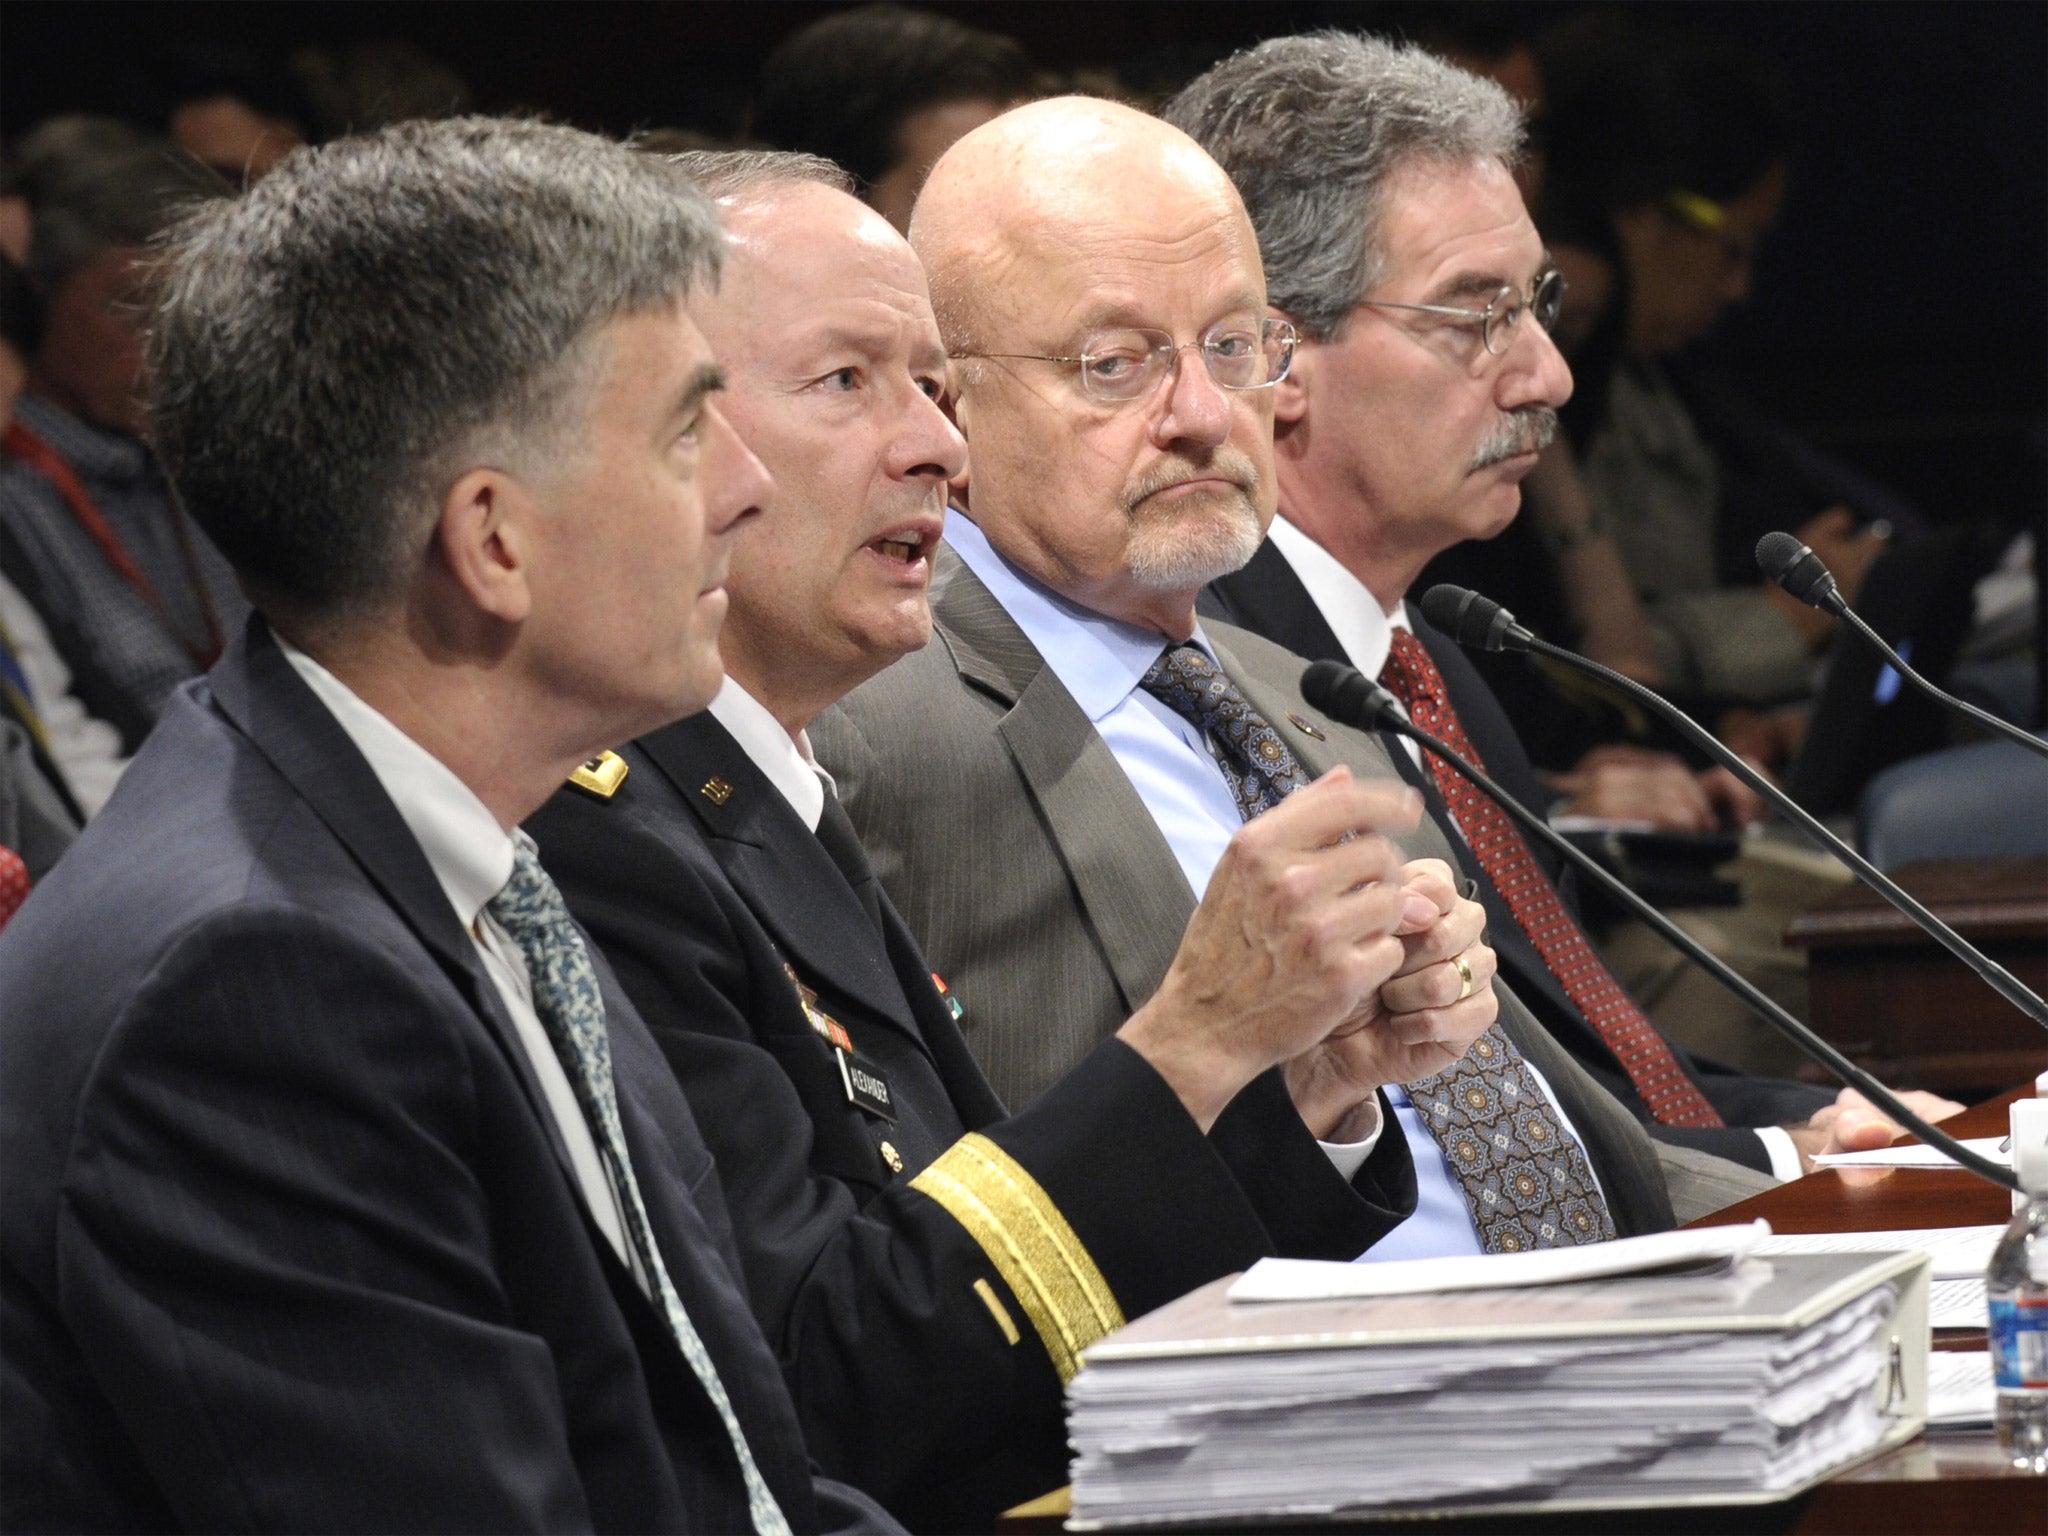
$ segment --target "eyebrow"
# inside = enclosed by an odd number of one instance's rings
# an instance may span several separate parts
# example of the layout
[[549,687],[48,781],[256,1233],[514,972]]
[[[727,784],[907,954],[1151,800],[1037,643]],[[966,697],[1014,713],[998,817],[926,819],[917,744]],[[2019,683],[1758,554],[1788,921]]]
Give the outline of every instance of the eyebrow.
[[687,416],[700,407],[706,396],[722,391],[726,388],[728,375],[723,368],[715,364],[703,364],[696,369],[676,396],[670,412],[672,418]]
[[[1156,322],[1146,317],[1140,308],[1127,300],[1118,300],[1085,310],[1076,325],[1082,339],[1107,329],[1125,329],[1129,328],[1160,329]],[[1264,295],[1248,289],[1230,297],[1219,309],[1210,326],[1241,311],[1249,311],[1264,320],[1268,303]]]
[[[1440,302],[1450,299],[1489,299],[1503,287],[1515,287],[1521,292],[1523,287],[1507,277],[1496,272],[1469,270],[1455,274],[1432,291],[1432,298],[1427,302]],[[1553,264],[1550,251],[1546,247],[1541,253],[1531,280],[1548,270]]]

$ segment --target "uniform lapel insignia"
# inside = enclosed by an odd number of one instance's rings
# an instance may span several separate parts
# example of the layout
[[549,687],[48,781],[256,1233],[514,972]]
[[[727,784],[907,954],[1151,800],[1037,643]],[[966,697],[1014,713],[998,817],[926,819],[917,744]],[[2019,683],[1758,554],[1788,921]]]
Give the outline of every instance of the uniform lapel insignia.
[[714,775],[701,786],[700,793],[710,800],[714,805],[723,806],[733,794],[733,786],[721,777]]
[[629,764],[615,752],[605,751],[576,768],[569,777],[568,783],[590,794],[598,799],[608,801],[615,795],[627,776]]

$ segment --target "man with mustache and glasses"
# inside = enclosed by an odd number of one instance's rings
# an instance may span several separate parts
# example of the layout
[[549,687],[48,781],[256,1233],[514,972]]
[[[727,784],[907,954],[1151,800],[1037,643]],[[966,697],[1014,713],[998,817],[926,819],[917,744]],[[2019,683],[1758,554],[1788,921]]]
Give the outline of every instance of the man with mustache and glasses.
[[[921,1530],[986,1529],[1003,1509],[1065,1480],[1064,1386],[1080,1349],[1123,1321],[1268,1254],[1347,1258],[1378,1240],[1414,1208],[1407,1149],[1393,1138],[1349,1178],[1336,1174],[1270,1067],[1299,1058],[1327,1123],[1374,1095],[1344,1081],[1384,1053],[1433,1070],[1492,1021],[1490,993],[1422,1015],[1457,955],[1481,983],[1490,972],[1476,905],[1457,903],[1446,871],[1413,873],[1374,829],[1412,826],[1420,799],[1397,781],[1323,784],[1241,834],[1206,896],[1155,996],[1112,1023],[1033,1104],[1008,1114],[962,1040],[978,1016],[974,985],[943,986],[877,882],[805,732],[821,709],[931,636],[927,594],[950,480],[965,471],[966,449],[938,403],[948,363],[917,257],[831,162],[785,153],[735,152],[682,157],[718,205],[730,246],[718,291],[693,291],[688,310],[727,373],[722,408],[776,485],[734,534],[720,647],[727,679],[705,713],[658,730],[582,769],[528,825],[550,869],[653,1031],[716,1158],[751,1299],[788,1379],[811,1455]],[[1128,488],[1152,577],[1190,595],[1222,558],[1243,559],[1260,535],[1245,503],[1260,481],[1252,456],[1150,463]],[[1223,551],[1189,559],[1169,490],[1197,473],[1214,483]],[[1219,341],[1219,370],[1240,375],[1267,366],[1233,328]],[[1355,1027],[1382,1010],[1402,1016],[1404,1046]],[[1261,293],[1239,309],[1257,336]]]
[[[1541,805],[1547,799],[1500,706],[1460,649],[1405,606],[1410,587],[1431,559],[1457,542],[1496,536],[1518,513],[1521,483],[1553,435],[1572,377],[1548,333],[1562,288],[1510,173],[1522,143],[1522,116],[1503,90],[1414,48],[1334,33],[1275,40],[1217,65],[1165,109],[1230,172],[1257,228],[1275,308],[1303,333],[1293,368],[1275,392],[1279,516],[1258,555],[1211,587],[1213,610],[1305,655],[1345,660],[1400,694],[1423,728],[1458,745],[1461,734],[1516,796]],[[1479,881],[1506,976],[1558,1040],[1663,1141],[1701,1149],[1784,1179],[1800,1175],[1804,1154],[1884,1144],[1897,1130],[1855,1093],[1731,1071],[1671,1047],[1599,961],[1553,884],[1562,872],[1454,774],[1404,741],[1393,757],[1451,832],[1466,872]],[[1958,1107],[1923,1095],[1933,1117]]]
[[[1238,862],[1238,841],[1344,781],[1398,782],[1380,744],[1317,713],[1299,695],[1305,662],[1246,632],[1196,621],[1201,585],[1249,559],[1273,513],[1272,403],[1292,357],[1293,327],[1269,316],[1256,241],[1228,177],[1179,130],[1110,102],[1064,98],[1022,107],[963,137],[936,166],[911,221],[954,369],[948,404],[969,446],[933,579],[934,642],[854,691],[811,730],[888,891],[933,960],[968,1000],[967,1041],[1010,1103],[1028,1103],[1172,984],[1176,948]],[[1368,1257],[1443,1255],[1583,1242],[1670,1225],[1673,1211],[1653,1143],[1492,980],[1469,903],[1438,894],[1446,920],[1411,946],[1407,998],[1385,989],[1336,1048],[1302,1057],[1283,1072],[1301,1115],[1337,1168],[1403,1143],[1415,1168],[1417,1213],[1373,1246]],[[1452,853],[1427,822],[1401,837],[1412,884],[1434,887]],[[1500,1027],[1444,1035],[1459,1006],[1491,992]],[[1295,963],[1270,951],[1255,962],[1277,996]],[[1210,931],[1206,939],[1248,953],[1256,937]]]

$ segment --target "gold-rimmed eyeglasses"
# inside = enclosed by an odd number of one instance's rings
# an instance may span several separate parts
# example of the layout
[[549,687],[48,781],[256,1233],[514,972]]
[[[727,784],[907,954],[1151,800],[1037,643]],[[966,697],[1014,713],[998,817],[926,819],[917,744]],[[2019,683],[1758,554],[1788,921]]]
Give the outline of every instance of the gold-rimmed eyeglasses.
[[1566,284],[1562,273],[1553,267],[1537,275],[1527,296],[1511,285],[1502,286],[1482,311],[1449,306],[1407,303],[1367,299],[1359,302],[1365,307],[1410,311],[1446,317],[1464,325],[1478,327],[1486,353],[1498,356],[1511,344],[1520,319],[1526,310],[1546,333],[1552,331],[1560,311]]
[[957,359],[1028,360],[1077,366],[1082,390],[1094,399],[1123,403],[1149,395],[1171,368],[1181,351],[1199,349],[1209,374],[1218,386],[1238,392],[1272,387],[1286,376],[1299,338],[1293,324],[1269,318],[1260,321],[1226,321],[1212,327],[1195,342],[1180,344],[1167,332],[1146,328],[1121,328],[1091,335],[1078,354],[1065,355],[958,352],[949,355]]

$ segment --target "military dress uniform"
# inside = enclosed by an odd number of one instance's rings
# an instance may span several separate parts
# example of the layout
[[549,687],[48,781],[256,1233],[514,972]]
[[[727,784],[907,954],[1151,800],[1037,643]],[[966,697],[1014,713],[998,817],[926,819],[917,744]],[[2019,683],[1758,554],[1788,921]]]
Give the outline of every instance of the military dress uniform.
[[830,794],[816,834],[719,721],[706,713],[653,734],[583,769],[527,825],[578,920],[598,942],[655,1034],[716,1157],[753,1303],[788,1377],[814,1457],[921,1529],[983,1528],[1003,1509],[1066,1481],[1063,1390],[1085,1345],[1125,1320],[1270,1253],[1350,1259],[1413,1210],[1413,1171],[1402,1137],[1387,1137],[1348,1184],[1309,1137],[1275,1072],[1251,1084],[1205,1137],[1152,1067],[1119,1040],[1109,1039],[1022,1112],[1008,1115],[967,1050],[953,999],[878,886]]

